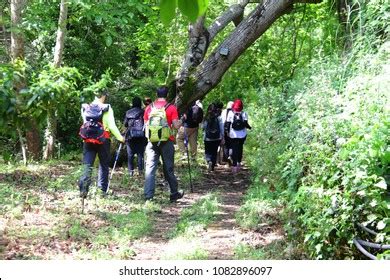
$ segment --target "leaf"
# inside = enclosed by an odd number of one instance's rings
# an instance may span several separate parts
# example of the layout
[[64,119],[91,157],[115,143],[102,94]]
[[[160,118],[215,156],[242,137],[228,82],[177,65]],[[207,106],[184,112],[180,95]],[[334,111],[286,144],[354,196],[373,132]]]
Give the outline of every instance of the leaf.
[[385,180],[382,178],[381,181],[380,181],[373,186],[386,190],[387,189],[387,185]]
[[177,3],[177,0],[162,0],[160,4],[160,13],[161,21],[164,23],[162,24],[168,25],[175,16],[176,7]]
[[209,4],[209,0],[198,0],[199,8],[199,15],[203,15],[207,9]]
[[379,222],[378,221],[377,228],[379,230],[381,230],[385,228],[386,226],[386,222],[385,224],[383,220]]
[[195,22],[199,15],[200,14],[199,9],[199,5],[198,1],[200,0],[178,0],[178,6],[180,10],[191,22]]
[[105,38],[105,43],[107,47],[110,47],[112,44],[112,37],[109,35],[108,34]]

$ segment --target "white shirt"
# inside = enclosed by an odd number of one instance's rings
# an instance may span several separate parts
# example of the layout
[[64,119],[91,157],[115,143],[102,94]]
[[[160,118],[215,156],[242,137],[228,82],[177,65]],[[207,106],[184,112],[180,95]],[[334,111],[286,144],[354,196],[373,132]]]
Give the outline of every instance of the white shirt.
[[[232,124],[234,119],[234,114],[236,114],[232,111],[229,111],[226,121],[231,123],[230,128],[229,137],[232,138],[245,138],[247,134],[247,132],[246,128],[245,128],[241,130],[235,130],[232,128]],[[244,121],[248,121],[248,116],[246,112],[242,111],[241,113]]]

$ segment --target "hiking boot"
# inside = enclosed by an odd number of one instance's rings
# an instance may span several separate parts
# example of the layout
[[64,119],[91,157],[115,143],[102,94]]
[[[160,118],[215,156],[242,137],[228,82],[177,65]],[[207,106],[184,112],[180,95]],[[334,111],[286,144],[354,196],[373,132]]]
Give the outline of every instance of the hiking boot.
[[235,174],[239,171],[239,167],[237,166],[233,166],[232,169],[232,173]]
[[83,199],[87,198],[87,196],[88,192],[84,191],[81,191],[80,194],[80,198],[85,198]]
[[184,196],[184,192],[185,191],[181,190],[179,191],[175,194],[174,195],[170,195],[170,202],[174,202],[178,200],[179,199],[180,199]]

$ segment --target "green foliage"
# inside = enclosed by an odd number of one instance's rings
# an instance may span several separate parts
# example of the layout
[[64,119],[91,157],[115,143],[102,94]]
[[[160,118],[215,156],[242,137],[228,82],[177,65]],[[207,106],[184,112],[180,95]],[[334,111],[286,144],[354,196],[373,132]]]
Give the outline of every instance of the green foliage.
[[[389,158],[389,111],[387,105],[390,101],[387,93],[390,86],[388,69],[389,53],[389,44],[384,44],[377,53],[363,55],[359,52],[346,60],[347,65],[337,59],[329,58],[313,62],[283,89],[270,88],[259,93],[262,100],[266,100],[257,111],[260,121],[255,126],[261,145],[257,148],[262,157],[253,160],[253,165],[261,176],[258,181],[262,181],[269,190],[274,189],[287,201],[291,199],[288,208],[291,213],[287,227],[292,234],[300,233],[305,243],[305,248],[312,258],[342,258],[359,257],[351,242],[354,237],[363,235],[355,227],[356,222],[362,223],[381,232],[375,241],[383,243],[389,243],[388,229],[390,204],[386,194],[388,190]],[[279,91],[283,93],[284,99],[272,94]]]
[[193,237],[197,235],[197,233],[203,229],[215,219],[216,213],[219,208],[218,196],[215,194],[210,194],[204,197],[203,197],[189,208],[184,209],[181,213],[180,221],[178,222],[175,230],[172,236],[174,237],[180,235],[188,237]]
[[176,8],[179,8],[183,15],[184,15],[188,18],[190,22],[195,22],[198,17],[204,14],[207,9],[209,2],[208,0],[161,0],[160,5],[160,14],[161,20],[164,24],[168,25],[173,18],[175,17],[176,13]]

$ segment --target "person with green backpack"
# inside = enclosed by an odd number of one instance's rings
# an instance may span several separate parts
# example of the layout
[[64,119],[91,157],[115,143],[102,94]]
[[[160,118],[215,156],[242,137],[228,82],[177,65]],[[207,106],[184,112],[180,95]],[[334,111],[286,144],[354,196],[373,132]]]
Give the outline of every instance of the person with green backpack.
[[167,180],[170,188],[170,201],[173,202],[183,197],[184,193],[182,190],[178,190],[178,182],[174,172],[174,155],[175,151],[174,144],[174,137],[172,128],[179,129],[182,124],[178,117],[178,112],[175,106],[167,102],[166,98],[169,90],[165,85],[157,89],[157,99],[148,106],[145,110],[144,116],[145,132],[148,142],[145,153],[146,160],[145,169],[145,177],[144,196],[147,201],[153,199],[155,191],[155,178],[160,156],[161,156],[163,164],[163,171],[165,179]]

